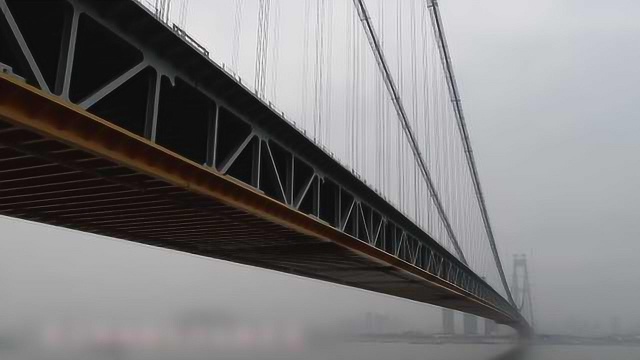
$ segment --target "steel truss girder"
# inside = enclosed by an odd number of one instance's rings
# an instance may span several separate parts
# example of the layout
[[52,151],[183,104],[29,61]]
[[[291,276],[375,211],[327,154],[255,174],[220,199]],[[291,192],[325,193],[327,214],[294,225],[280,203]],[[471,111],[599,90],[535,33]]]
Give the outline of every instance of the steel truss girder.
[[[73,13],[60,51],[56,85],[52,93],[38,74],[20,74],[45,91],[68,102],[78,53],[83,51],[76,43],[82,29],[78,25],[80,16],[86,16],[107,29],[116,36],[142,52],[142,60],[76,103],[90,111],[110,94],[120,90],[145,68],[153,69],[146,92],[144,124],[141,136],[161,145],[159,133],[165,125],[159,119],[166,101],[163,97],[163,92],[176,87],[178,80],[201,95],[207,101],[206,154],[201,163],[222,174],[233,177],[237,176],[234,168],[249,173],[249,177],[240,180],[266,194],[268,186],[274,186],[276,195],[267,194],[276,200],[331,226],[374,248],[380,249],[402,261],[443,280],[517,318],[513,310],[499,294],[462,263],[344,168],[324,153],[317,159],[317,153],[309,150],[312,143],[292,127],[277,113],[254,97],[246,97],[250,92],[222,72],[208,59],[204,59],[218,79],[203,83],[198,75],[165,59],[154,41],[143,41],[117,22],[117,14],[99,11],[100,1],[68,0],[73,7]],[[237,131],[235,125],[248,127],[248,134],[227,147],[232,147],[228,156],[221,160],[224,139],[231,138]],[[284,137],[271,128],[265,117],[276,119],[289,134],[297,134],[295,139]],[[202,54],[194,47],[188,44],[191,49],[183,56],[196,57],[192,62],[203,62]],[[3,19],[10,18],[11,13],[4,0],[0,0]],[[55,213],[69,211],[52,203],[48,211]],[[28,54],[29,50],[25,40],[17,37],[21,50]],[[228,94],[240,94],[249,100],[237,102]],[[234,85],[230,88],[216,88],[217,83],[227,83],[231,79]],[[38,68],[31,56],[26,56],[33,73]],[[328,184],[334,187],[333,195],[323,190]],[[233,120],[234,126],[222,126],[221,122]],[[163,79],[170,80],[170,86],[166,88],[161,85]],[[132,2],[124,1],[124,5],[140,7]],[[464,277],[453,276],[453,269]],[[172,33],[166,26],[162,31]],[[252,111],[245,110],[249,103]]]

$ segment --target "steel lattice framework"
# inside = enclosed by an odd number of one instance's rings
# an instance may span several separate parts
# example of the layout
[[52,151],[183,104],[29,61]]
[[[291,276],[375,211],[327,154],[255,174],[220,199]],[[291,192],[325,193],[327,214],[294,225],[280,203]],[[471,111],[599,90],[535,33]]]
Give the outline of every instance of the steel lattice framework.
[[439,305],[483,316],[528,332],[528,325],[514,306],[457,258],[290,123],[285,117],[210,59],[207,51],[177,26],[170,26],[158,16],[134,1],[56,0],[44,2],[0,0],[0,214],[287,272]]

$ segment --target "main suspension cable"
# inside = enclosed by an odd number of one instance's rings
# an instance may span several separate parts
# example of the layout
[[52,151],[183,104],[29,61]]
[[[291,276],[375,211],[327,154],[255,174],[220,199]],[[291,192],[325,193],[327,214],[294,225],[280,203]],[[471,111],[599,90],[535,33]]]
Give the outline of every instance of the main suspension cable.
[[457,85],[454,74],[447,43],[444,33],[437,0],[425,0],[430,11],[433,26],[440,50],[441,58],[443,64],[453,106],[457,121],[459,132],[462,139],[468,166],[471,174],[485,229],[501,280],[509,301],[514,306],[516,306],[507,282],[497,248],[492,228],[489,219],[488,213],[479,179],[479,177],[473,154]]
[[393,79],[370,19],[368,12],[363,0],[353,0],[356,7],[360,21],[364,29],[377,62],[379,68],[391,97],[399,119],[415,160],[429,189],[432,198],[448,236],[460,260],[466,265],[467,261],[460,246],[433,182],[420,150],[418,143],[401,100],[398,90]]

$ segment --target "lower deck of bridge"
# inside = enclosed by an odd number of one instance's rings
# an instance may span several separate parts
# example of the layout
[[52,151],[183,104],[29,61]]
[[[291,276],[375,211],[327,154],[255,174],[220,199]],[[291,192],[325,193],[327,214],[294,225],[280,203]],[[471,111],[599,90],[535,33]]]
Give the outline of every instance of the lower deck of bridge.
[[53,225],[226,260],[279,270],[380,292],[406,294],[413,292],[416,298],[426,295],[435,296],[434,291],[425,291],[425,285],[391,266],[384,266],[334,243],[321,240],[268,221],[217,201],[125,167],[59,141],[45,138],[31,131],[0,121],[0,214]]
[[45,95],[9,76],[0,76],[5,96],[0,97],[0,215],[4,215],[224,260],[300,275],[472,313],[506,323],[511,321],[508,315],[455,285],[357,237],[268,196],[262,192],[214,169],[194,162],[53,97]]

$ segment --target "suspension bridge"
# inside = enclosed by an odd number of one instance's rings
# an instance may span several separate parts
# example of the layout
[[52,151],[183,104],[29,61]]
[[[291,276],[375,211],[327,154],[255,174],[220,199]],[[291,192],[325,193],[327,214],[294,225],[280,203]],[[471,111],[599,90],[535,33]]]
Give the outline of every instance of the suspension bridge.
[[[223,0],[205,5],[183,0],[134,1],[60,0],[42,1],[0,0],[0,214],[8,216],[304,276],[454,309],[509,325],[523,334],[531,333],[531,320],[524,317],[522,294],[511,294],[504,272],[482,191],[437,2],[433,0],[386,1],[382,0]],[[208,6],[203,22],[192,22],[198,6]],[[189,29],[198,27],[207,39],[205,47]]]

